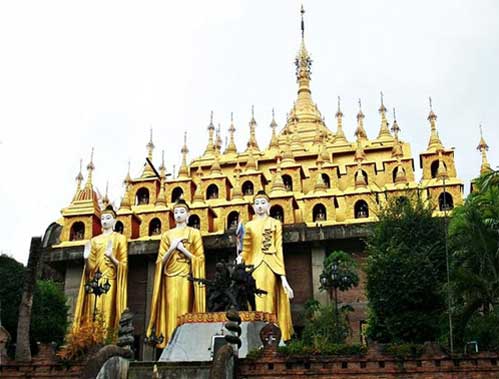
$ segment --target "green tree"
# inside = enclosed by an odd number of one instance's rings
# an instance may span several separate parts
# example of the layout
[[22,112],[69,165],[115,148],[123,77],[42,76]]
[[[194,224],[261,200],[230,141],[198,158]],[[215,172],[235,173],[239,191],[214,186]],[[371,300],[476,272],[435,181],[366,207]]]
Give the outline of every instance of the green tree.
[[446,278],[444,221],[432,216],[433,208],[415,195],[391,200],[379,212],[379,222],[375,224],[367,242],[368,257],[366,270],[367,278],[367,293],[369,305],[368,337],[381,342],[406,343],[419,343],[438,339],[442,317],[446,311],[446,305],[442,290]]
[[12,337],[14,343],[17,335],[17,325],[19,306],[22,294],[23,286],[23,282],[25,267],[14,259],[6,255],[0,255],[0,292],[1,314],[2,325],[8,330]]
[[477,340],[482,348],[498,349],[499,345],[496,341],[499,339],[499,329],[491,327],[499,318],[499,189],[498,172],[494,171],[479,179],[477,183],[477,191],[470,194],[463,205],[456,208],[448,230],[451,242],[451,280],[450,287],[454,304],[455,334],[457,343],[461,344],[469,340]]
[[65,336],[68,324],[67,313],[68,315],[68,307],[66,304],[66,298],[63,292],[56,283],[50,280],[39,280],[34,294],[32,315],[31,322],[31,337],[33,341],[46,343],[55,342],[60,345],[63,341]]

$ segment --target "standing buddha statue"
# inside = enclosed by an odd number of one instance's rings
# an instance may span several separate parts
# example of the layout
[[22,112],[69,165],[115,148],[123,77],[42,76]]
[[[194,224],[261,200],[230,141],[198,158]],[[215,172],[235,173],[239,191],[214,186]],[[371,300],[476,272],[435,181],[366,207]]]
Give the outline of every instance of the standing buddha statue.
[[173,211],[176,227],[162,234],[156,265],[153,285],[150,318],[146,334],[146,338],[153,341],[160,341],[156,344],[156,348],[165,348],[177,325],[177,317],[191,312],[205,312],[206,290],[200,283],[194,283],[188,279],[192,276],[198,278],[205,278],[205,261],[201,235],[198,229],[187,226],[189,215],[189,207],[183,199],[179,199],[174,206]]
[[[109,333],[113,333],[118,328],[121,315],[127,306],[127,271],[128,267],[127,238],[121,234],[113,231],[116,221],[116,214],[112,206],[108,205],[101,213],[101,219],[102,234],[92,238],[84,247],[84,258],[85,262],[73,319],[73,331],[77,330],[83,325],[94,321],[97,315]],[[100,283],[106,283],[109,291],[98,296],[92,293],[87,293],[86,286],[91,280],[98,277],[99,272],[101,276]]]
[[255,213],[254,218],[245,225],[245,231],[242,252],[238,260],[254,266],[253,276],[256,281],[257,288],[267,291],[266,295],[256,297],[256,311],[262,311],[276,314],[278,324],[282,333],[282,338],[285,342],[290,339],[293,332],[290,304],[290,300],[295,296],[287,280],[285,270],[282,245],[282,225],[280,221],[269,216],[270,200],[265,191],[259,191],[254,198],[253,206]]

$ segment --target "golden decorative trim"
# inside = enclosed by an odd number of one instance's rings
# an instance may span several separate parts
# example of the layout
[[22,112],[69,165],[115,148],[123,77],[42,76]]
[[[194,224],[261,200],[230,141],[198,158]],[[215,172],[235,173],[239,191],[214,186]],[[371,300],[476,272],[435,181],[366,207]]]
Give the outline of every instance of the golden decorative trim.
[[[205,313],[188,313],[178,317],[178,326],[188,323],[208,323],[227,322],[228,320],[225,312],[207,312]],[[252,311],[240,311],[239,314],[243,322],[257,321],[261,321],[271,323],[276,323],[277,319],[276,315],[272,313]]]

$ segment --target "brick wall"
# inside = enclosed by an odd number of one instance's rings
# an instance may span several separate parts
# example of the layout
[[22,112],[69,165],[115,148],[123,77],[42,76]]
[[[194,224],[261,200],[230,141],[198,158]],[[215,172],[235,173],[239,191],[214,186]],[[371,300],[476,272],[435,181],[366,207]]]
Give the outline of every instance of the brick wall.
[[499,379],[499,355],[495,353],[483,353],[471,356],[460,356],[452,359],[448,356],[424,357],[418,359],[398,360],[392,357],[373,354],[359,357],[325,357],[303,356],[285,357],[267,349],[262,357],[254,361],[248,360],[240,360],[238,378],[257,378],[261,379],[274,378],[300,378],[304,377],[318,379],[334,378],[339,379],[350,379],[354,378],[371,379],[466,379]]

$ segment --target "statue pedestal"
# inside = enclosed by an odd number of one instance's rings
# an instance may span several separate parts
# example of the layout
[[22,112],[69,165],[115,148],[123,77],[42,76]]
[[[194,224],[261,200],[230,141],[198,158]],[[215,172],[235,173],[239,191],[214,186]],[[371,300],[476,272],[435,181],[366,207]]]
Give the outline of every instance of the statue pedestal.
[[[188,362],[195,361],[200,362],[211,361],[213,356],[212,350],[214,346],[213,339],[214,336],[222,336],[230,333],[224,327],[225,322],[227,322],[225,312],[219,312],[215,313],[190,313],[179,317],[179,325],[176,329],[169,344],[162,353],[159,361],[180,362]],[[260,331],[267,323],[276,323],[276,315],[263,312],[256,312],[242,311],[238,313],[242,321],[240,326],[242,331],[240,338],[242,342],[238,355],[241,359],[247,356],[248,352],[261,346]]]

